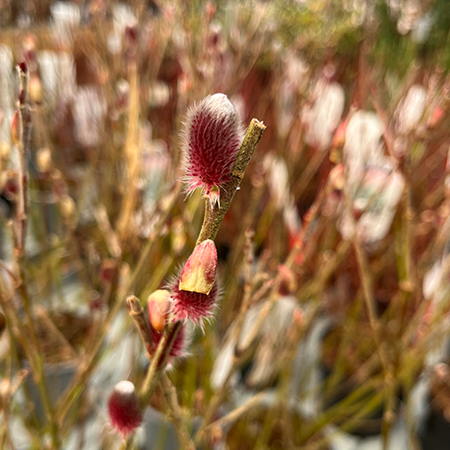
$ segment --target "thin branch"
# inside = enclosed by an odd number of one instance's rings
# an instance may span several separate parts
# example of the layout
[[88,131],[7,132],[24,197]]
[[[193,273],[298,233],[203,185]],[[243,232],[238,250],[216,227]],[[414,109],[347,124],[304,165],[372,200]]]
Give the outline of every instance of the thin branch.
[[181,321],[173,323],[171,323],[166,326],[164,334],[160,341],[156,352],[152,358],[151,364],[141,389],[140,398],[141,407],[146,407],[158,382],[161,372],[164,368],[174,341],[182,325]]
[[[189,433],[184,422],[177,398],[176,389],[164,373],[161,377],[161,384],[165,398],[170,409],[174,425],[177,431],[183,449],[196,450],[192,441],[191,441]],[[149,324],[143,309],[138,298],[134,296],[129,296],[126,301],[129,313],[137,328],[141,339],[147,351],[148,358],[150,358],[149,349],[151,348]],[[170,349],[168,350],[166,345],[165,353],[169,353]],[[146,404],[145,398],[142,407],[145,408]],[[156,360],[158,352],[153,356]],[[160,348],[164,350],[163,344]],[[164,368],[164,365],[159,366]],[[155,375],[152,377],[156,379]]]
[[18,111],[18,132],[19,140],[18,144],[19,156],[18,185],[17,224],[17,249],[19,257],[23,256],[24,251],[27,226],[28,204],[28,195],[27,191],[28,185],[28,162],[30,151],[31,132],[32,126],[31,107],[29,103],[28,90],[28,82],[29,78],[28,71],[20,65],[17,67],[20,83],[19,88]]
[[390,367],[389,360],[386,354],[385,354],[382,342],[383,342],[380,332],[380,325],[377,319],[377,309],[375,300],[373,296],[373,292],[372,281],[370,273],[370,268],[360,241],[355,232],[353,243],[357,259],[357,263],[360,277],[369,320],[369,324],[372,329],[376,343],[377,350],[386,375],[390,372]]
[[201,431],[205,434],[219,427],[223,429],[237,421],[243,415],[261,403],[266,395],[266,392],[260,392],[248,400],[243,404],[229,413],[218,420],[210,424]]
[[16,284],[19,284],[20,282],[16,275],[12,272],[2,260],[0,260],[0,268],[1,268],[6,271],[6,272],[13,280]]
[[182,448],[188,450],[195,450],[195,447],[185,423],[183,419],[182,412],[180,407],[178,403],[176,389],[166,374],[163,374],[160,380],[164,395],[170,410],[172,418],[173,423],[177,432]]
[[251,122],[239,151],[234,165],[231,172],[231,178],[224,186],[220,188],[220,206],[217,204],[212,205],[207,200],[205,208],[205,214],[203,224],[196,245],[198,245],[205,240],[210,239],[214,240],[221,224],[230,206],[235,193],[237,191],[244,176],[244,173],[255,150],[257,145],[262,137],[266,127],[263,123],[254,118]]
[[25,245],[27,226],[28,206],[28,163],[30,151],[32,124],[31,106],[28,95],[28,88],[29,74],[24,63],[17,66],[19,77],[19,86],[17,135],[18,139],[17,146],[19,154],[18,187],[18,196],[16,220],[17,224],[17,233],[15,243],[15,254],[20,272],[17,290],[22,299],[30,333],[29,352],[30,363],[33,369],[35,381],[41,396],[46,418],[49,422],[53,449],[57,449],[60,445],[53,407],[50,396],[44,368],[44,359],[38,346],[37,335],[32,312],[31,300],[25,282],[25,276],[23,260],[25,255]]
[[150,334],[150,330],[148,320],[144,312],[144,310],[138,298],[132,295],[127,298],[126,301],[130,316],[133,320],[137,329],[141,339],[147,351],[149,359],[151,355],[149,353],[151,347]]

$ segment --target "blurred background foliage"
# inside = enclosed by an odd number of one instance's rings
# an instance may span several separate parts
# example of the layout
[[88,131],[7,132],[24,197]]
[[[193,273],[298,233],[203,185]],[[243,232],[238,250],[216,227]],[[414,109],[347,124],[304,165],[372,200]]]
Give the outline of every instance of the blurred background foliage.
[[[216,239],[224,295],[215,320],[204,332],[193,332],[189,357],[178,362],[170,375],[176,386],[185,419],[194,429],[221,388],[215,366],[230,363],[226,351],[247,287],[253,314],[259,315],[263,306],[270,303],[272,321],[252,345],[250,355],[224,389],[210,422],[233,410],[247,394],[274,388],[282,400],[324,393],[311,415],[283,416],[284,410],[258,408],[231,429],[229,449],[256,446],[274,448],[327,448],[328,424],[363,436],[365,424],[383,438],[384,449],[394,420],[408,415],[408,399],[418,380],[432,374],[437,360],[429,357],[448,336],[448,163],[450,91],[450,8],[447,0],[173,1],[106,1],[1,0],[0,4],[0,207],[2,328],[2,376],[12,387],[25,358],[31,359],[32,372],[39,375],[39,356],[47,363],[75,361],[64,396],[60,391],[46,423],[39,422],[39,409],[26,385],[3,410],[2,445],[19,448],[56,448],[62,442],[74,448],[110,448],[120,445],[110,432],[104,406],[109,391],[121,378],[141,382],[147,361],[123,302],[132,293],[143,301],[177,271],[192,251],[203,218],[203,201],[198,193],[186,198],[183,193],[179,133],[186,109],[195,101],[218,91],[228,95],[246,126],[254,116],[268,127]],[[25,60],[29,70],[33,128],[27,164],[30,203],[26,252],[20,256],[15,242],[20,179],[14,117],[19,90],[15,65]],[[286,386],[296,370],[286,360],[312,371],[307,362],[322,352],[305,353],[301,350],[323,319],[330,320],[324,340],[320,389],[295,376],[296,390]],[[167,412],[159,390],[150,401],[155,410]],[[226,433],[211,433],[210,448],[227,441]],[[364,220],[364,232],[356,239],[352,229]],[[282,283],[273,300],[269,295],[275,280]],[[253,245],[246,236],[246,229],[254,229]],[[440,415],[450,404],[445,401],[436,409]],[[415,422],[407,428],[415,443]],[[282,269],[295,251],[289,270]],[[444,350],[438,360],[449,360]]]

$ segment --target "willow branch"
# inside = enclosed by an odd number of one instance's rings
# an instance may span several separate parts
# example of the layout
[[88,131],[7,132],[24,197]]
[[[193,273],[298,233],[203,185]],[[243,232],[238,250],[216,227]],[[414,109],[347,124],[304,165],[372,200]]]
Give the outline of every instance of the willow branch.
[[31,108],[28,95],[28,82],[29,78],[27,70],[21,65],[17,67],[20,81],[19,89],[18,110],[18,121],[17,125],[18,129],[18,143],[17,145],[19,153],[18,188],[17,221],[17,248],[18,256],[22,257],[24,252],[27,224],[28,206],[28,198],[27,194],[28,178],[27,169],[30,150],[31,134],[32,125]]
[[206,201],[204,221],[196,245],[198,245],[205,240],[209,239],[214,240],[221,224],[230,206],[235,193],[237,191],[244,176],[245,171],[256,148],[265,131],[266,127],[263,123],[254,118],[251,122],[243,142],[240,148],[235,162],[231,172],[230,180],[220,188],[220,206],[217,204],[211,205],[210,201]]
[[243,404],[229,413],[218,420],[210,424],[202,430],[206,434],[210,431],[218,427],[225,428],[238,420],[242,416],[249,411],[260,404],[263,400],[266,395],[266,392],[260,392],[248,400]]
[[148,320],[146,316],[143,308],[138,298],[133,295],[127,298],[126,302],[129,312],[130,317],[132,318],[138,331],[140,337],[147,351],[147,354],[150,359],[150,350],[151,346],[150,335],[150,330]]
[[140,392],[140,403],[142,408],[146,407],[158,383],[161,372],[165,367],[169,354],[179,330],[182,325],[182,321],[168,324],[165,329],[164,334],[160,341],[157,349],[152,359],[151,364]]
[[[220,205],[212,205],[207,201],[203,224],[196,245],[208,239],[214,240],[217,234],[219,228],[230,206],[235,193],[239,187],[251,158],[266,128],[264,124],[256,119],[252,119],[243,142],[240,148],[231,172],[230,180],[221,188],[220,196],[221,200]],[[182,323],[180,321],[166,326],[164,334],[152,359],[152,361],[140,393],[140,402],[142,409],[147,405],[163,371],[171,349]],[[140,329],[141,324],[138,324],[138,329]]]

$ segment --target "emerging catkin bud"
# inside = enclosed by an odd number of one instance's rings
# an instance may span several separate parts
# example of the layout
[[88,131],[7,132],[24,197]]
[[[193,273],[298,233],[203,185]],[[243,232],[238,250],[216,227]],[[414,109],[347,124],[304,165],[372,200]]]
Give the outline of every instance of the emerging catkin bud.
[[181,274],[179,286],[180,290],[205,294],[209,294],[214,286],[217,263],[217,251],[213,240],[208,239],[204,241],[196,247],[186,263]]
[[152,293],[148,298],[148,312],[149,320],[154,329],[159,333],[161,333],[166,323],[170,309],[171,303],[170,297],[171,295],[169,291],[160,289]]
[[233,105],[228,99],[226,95],[218,93],[207,97],[193,106],[187,113],[184,132],[182,149],[185,156],[187,192],[191,192],[197,188],[202,187],[205,195],[212,204],[220,202],[220,188],[230,179],[231,171],[243,139],[243,127]]
[[128,381],[121,381],[116,384],[108,400],[108,410],[112,426],[121,433],[123,438],[124,438],[142,424],[143,415],[139,403],[139,399],[136,393],[134,384]]

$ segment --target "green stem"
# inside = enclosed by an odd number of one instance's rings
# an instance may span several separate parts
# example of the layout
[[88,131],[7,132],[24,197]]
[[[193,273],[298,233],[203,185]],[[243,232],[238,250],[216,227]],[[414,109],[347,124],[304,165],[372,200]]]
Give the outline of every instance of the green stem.
[[165,366],[171,349],[178,333],[182,325],[182,321],[180,321],[167,325],[163,336],[153,357],[143,385],[140,394],[140,403],[142,408],[146,407],[156,387],[162,370]]
[[214,240],[221,224],[230,206],[235,193],[238,189],[243,178],[244,173],[255,150],[266,128],[264,124],[256,119],[252,119],[243,142],[241,146],[232,170],[230,180],[224,186],[220,187],[220,205],[216,203],[213,206],[208,200],[206,203],[204,221],[196,245],[208,239]]

